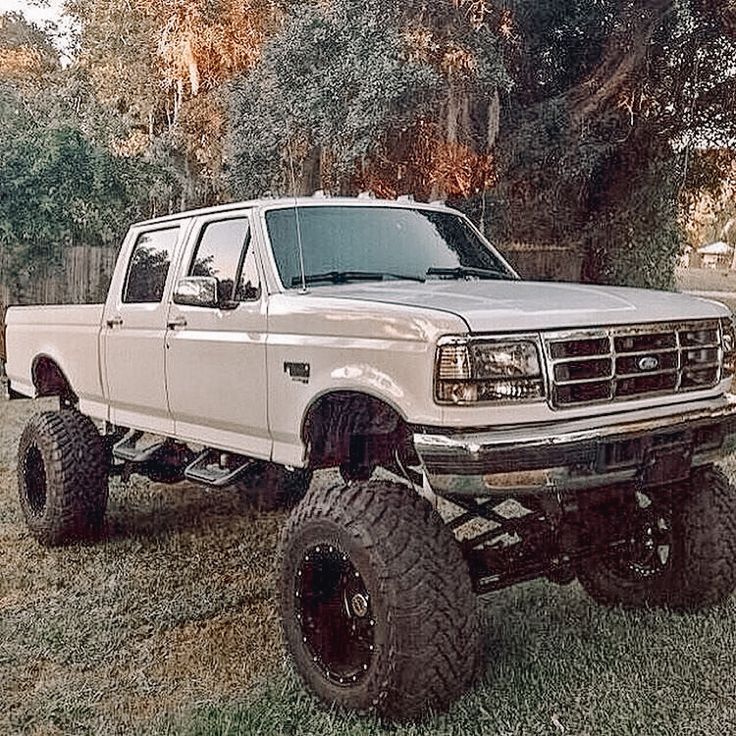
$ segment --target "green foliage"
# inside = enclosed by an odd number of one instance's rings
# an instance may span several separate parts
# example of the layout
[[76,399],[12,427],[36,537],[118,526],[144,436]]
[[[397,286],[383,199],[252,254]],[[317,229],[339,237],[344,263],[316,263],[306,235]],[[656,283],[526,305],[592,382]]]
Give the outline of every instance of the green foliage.
[[[684,241],[679,210],[690,191],[684,149],[707,142],[716,145],[736,139],[736,122],[729,102],[736,91],[733,67],[728,62],[736,48],[721,14],[699,0],[664,2],[514,0],[507,4],[513,23],[511,42],[503,44],[489,22],[478,28],[463,20],[466,9],[451,3],[336,0],[328,4],[308,2],[286,4],[287,20],[252,73],[232,86],[230,118],[230,178],[235,195],[252,197],[267,190],[292,191],[292,177],[306,192],[324,177],[325,167],[337,176],[333,188],[350,191],[350,179],[372,157],[382,155],[388,141],[400,139],[417,119],[438,121],[454,80],[431,53],[418,55],[408,39],[415,30],[429,30],[435,48],[458,48],[470,54],[474,68],[462,78],[462,93],[470,102],[471,116],[487,104],[497,89],[505,90],[497,155],[499,182],[493,190],[461,206],[482,213],[490,234],[501,240],[578,244],[586,250],[586,279],[662,287],[670,285],[676,254]],[[475,123],[475,150],[483,150],[482,126]],[[721,174],[712,166],[713,181]]]
[[[433,119],[447,96],[448,80],[431,61],[411,52],[406,36],[413,28],[412,11],[420,12],[422,3],[413,2],[403,5],[385,0],[336,0],[328,5],[301,4],[293,8],[280,33],[267,45],[261,61],[250,74],[232,84],[230,119],[231,127],[230,181],[237,196],[253,196],[268,190],[291,192],[293,164],[295,181],[306,178],[300,164],[316,154],[343,186],[364,160],[378,153],[389,138],[394,138],[422,118]],[[467,23],[456,23],[462,17],[448,0],[423,13],[434,15],[430,20],[446,35],[446,24],[455,18],[453,44],[468,51],[476,66],[463,82],[466,88],[478,97],[488,96],[500,84],[509,83],[494,41],[486,30],[473,31]]]
[[611,201],[591,219],[583,235],[588,254],[586,275],[589,281],[671,290],[674,286],[674,271],[683,241],[683,234],[679,219],[678,197],[683,171],[681,160],[673,157],[654,161],[641,160],[635,171],[630,172],[626,188],[620,197]]
[[[383,184],[384,192],[412,186],[441,195],[446,182],[465,177],[456,191],[477,193],[459,204],[477,217],[496,240],[581,245],[586,251],[586,279],[667,287],[683,236],[680,213],[703,191],[717,191],[734,155],[700,157],[695,149],[709,147],[733,148],[736,135],[735,97],[736,11],[728,4],[691,0],[509,0],[500,4],[444,0],[324,0],[274,1],[284,16],[251,72],[187,103],[188,123],[172,75],[161,67],[159,45],[168,23],[185,18],[184,6],[162,5],[158,13],[124,0],[68,0],[66,7],[79,23],[77,60],[64,69],[47,35],[13,15],[0,26],[0,48],[35,50],[39,67],[23,77],[1,75],[0,129],[0,233],[3,249],[18,264],[52,263],[63,246],[77,242],[114,243],[130,220],[179,206],[218,201],[226,195],[220,163],[219,103],[226,98],[230,113],[225,167],[232,197],[310,190],[319,186],[350,193],[365,182]],[[487,192],[478,193],[495,172],[498,181]],[[213,130],[202,132],[201,121],[210,121]],[[500,91],[500,131],[495,136]]]
[[165,177],[161,171],[140,159],[115,157],[103,147],[86,139],[78,128],[66,123],[53,124],[39,111],[29,112],[16,92],[6,87],[0,91],[0,180],[4,183],[0,194],[0,243],[5,259],[3,274],[5,280],[18,286],[25,280],[58,262],[62,248],[78,244],[112,246],[120,241],[131,220],[149,216],[155,205],[151,193],[157,191],[160,198]]
[[[163,79],[157,64],[153,24],[143,11],[148,3],[132,3],[127,0],[67,0],[65,7],[78,26],[78,51],[98,97],[107,108],[132,122],[139,123],[150,120],[159,127],[171,116],[170,98],[167,92],[172,82]],[[125,85],[119,84],[124,79]]]
[[369,155],[386,131],[406,125],[423,109],[428,109],[438,94],[439,82],[436,73],[426,65],[405,61],[395,18],[383,16],[377,2],[357,3],[353,0],[339,0],[329,12],[313,6],[298,8],[279,34],[265,50],[262,62],[246,79],[234,85],[232,119],[233,161],[231,176],[234,189],[241,195],[257,194],[267,189],[289,191],[290,157],[299,165],[299,148],[318,146],[329,152],[338,173],[349,172],[356,160]]
[[519,85],[517,94],[510,104],[524,106],[548,99],[565,91],[568,87],[594,67],[603,50],[618,3],[613,0],[566,0],[513,0],[510,4],[518,36],[523,42],[523,46],[515,57],[515,75]]
[[46,272],[60,262],[62,250],[71,245],[113,246],[119,243],[131,222],[167,210],[178,191],[177,183],[164,168],[138,156],[116,156],[109,147],[125,130],[125,122],[97,102],[89,78],[81,67],[64,69],[48,60],[53,48],[41,32],[14,18],[13,23],[1,26],[0,47],[11,48],[18,38],[32,50],[39,49],[44,62],[33,75],[29,73],[22,78],[0,79],[0,244],[3,257],[2,278],[18,295],[26,281]]
[[[493,233],[509,238],[540,242],[579,242],[586,249],[585,279],[660,288],[671,286],[676,256],[686,240],[680,217],[682,204],[703,185],[702,166],[696,182],[685,162],[696,155],[685,150],[696,146],[723,145],[736,140],[736,118],[732,115],[736,78],[731,60],[736,51],[735,40],[708,5],[695,0],[621,4],[604,0],[594,3],[517,0],[514,5],[524,45],[517,71],[519,87],[511,99],[500,145],[501,177],[494,197],[499,206]],[[711,165],[711,186],[724,172]]]

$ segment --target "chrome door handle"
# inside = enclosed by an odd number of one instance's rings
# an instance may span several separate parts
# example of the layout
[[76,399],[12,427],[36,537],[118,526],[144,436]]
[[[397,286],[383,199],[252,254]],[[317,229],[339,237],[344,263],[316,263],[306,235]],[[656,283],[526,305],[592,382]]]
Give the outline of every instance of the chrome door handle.
[[121,316],[115,316],[108,319],[107,318],[106,323],[109,328],[112,328],[116,326],[120,326],[123,324],[123,320]]
[[178,327],[184,327],[187,325],[187,321],[185,317],[180,316],[170,320],[167,325],[169,329],[174,329]]

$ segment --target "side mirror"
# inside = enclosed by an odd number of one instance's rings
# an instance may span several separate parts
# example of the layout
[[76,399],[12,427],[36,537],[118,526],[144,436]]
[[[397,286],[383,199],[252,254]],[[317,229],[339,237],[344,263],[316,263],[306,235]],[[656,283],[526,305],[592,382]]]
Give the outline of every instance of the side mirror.
[[201,307],[216,308],[219,306],[218,290],[218,280],[213,277],[190,276],[179,280],[174,291],[173,300],[176,304]]

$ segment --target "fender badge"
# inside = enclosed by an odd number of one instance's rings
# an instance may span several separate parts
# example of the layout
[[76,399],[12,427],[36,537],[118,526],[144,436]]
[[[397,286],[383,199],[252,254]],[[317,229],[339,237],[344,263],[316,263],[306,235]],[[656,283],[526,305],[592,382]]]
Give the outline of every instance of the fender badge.
[[284,372],[290,376],[292,380],[308,384],[310,375],[310,364],[306,363],[284,362]]

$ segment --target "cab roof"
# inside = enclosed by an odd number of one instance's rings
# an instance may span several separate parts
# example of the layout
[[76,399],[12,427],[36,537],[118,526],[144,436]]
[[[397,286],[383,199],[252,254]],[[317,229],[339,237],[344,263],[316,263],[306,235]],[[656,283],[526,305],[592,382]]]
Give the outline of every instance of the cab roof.
[[289,207],[338,206],[389,206],[399,208],[441,210],[451,209],[442,201],[435,201],[428,203],[417,201],[410,197],[404,196],[394,199],[379,199],[364,193],[354,197],[334,197],[318,192],[311,196],[299,197],[260,198],[229,203],[203,208],[183,211],[137,222],[134,226],[145,226],[154,224],[246,209],[259,209]]

